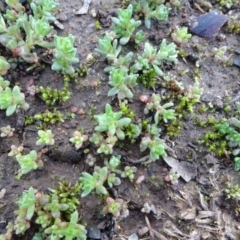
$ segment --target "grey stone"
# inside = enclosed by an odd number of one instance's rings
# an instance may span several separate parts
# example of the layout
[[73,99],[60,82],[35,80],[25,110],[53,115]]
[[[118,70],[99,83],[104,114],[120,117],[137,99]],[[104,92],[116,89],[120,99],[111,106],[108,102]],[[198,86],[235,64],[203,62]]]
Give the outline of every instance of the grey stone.
[[87,237],[93,239],[101,239],[101,234],[100,230],[96,227],[94,226],[90,226],[92,227],[87,227]]

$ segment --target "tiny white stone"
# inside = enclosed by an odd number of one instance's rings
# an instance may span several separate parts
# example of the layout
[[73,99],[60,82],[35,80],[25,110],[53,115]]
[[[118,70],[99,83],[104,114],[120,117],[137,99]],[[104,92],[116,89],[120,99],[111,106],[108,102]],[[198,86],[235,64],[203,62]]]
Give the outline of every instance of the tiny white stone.
[[88,11],[88,10],[91,0],[85,0],[83,6],[76,12],[74,13],[77,15],[82,15],[87,13]]

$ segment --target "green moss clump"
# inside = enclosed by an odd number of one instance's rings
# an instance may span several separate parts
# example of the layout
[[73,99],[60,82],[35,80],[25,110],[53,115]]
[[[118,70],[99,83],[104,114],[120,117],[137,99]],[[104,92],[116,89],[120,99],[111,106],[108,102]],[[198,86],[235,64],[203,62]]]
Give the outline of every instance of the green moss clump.
[[27,116],[25,119],[25,125],[29,125],[35,123],[36,121],[40,121],[40,127],[43,128],[47,128],[48,125],[52,125],[59,122],[64,122],[64,120],[63,116],[60,112],[55,109],[52,111],[47,110],[44,112],[36,114],[33,116]]
[[137,80],[139,80],[137,81],[141,83],[147,88],[153,88],[155,86],[157,79],[157,75],[155,70],[153,69],[148,69],[150,70],[146,70],[141,74],[139,74],[139,76]]

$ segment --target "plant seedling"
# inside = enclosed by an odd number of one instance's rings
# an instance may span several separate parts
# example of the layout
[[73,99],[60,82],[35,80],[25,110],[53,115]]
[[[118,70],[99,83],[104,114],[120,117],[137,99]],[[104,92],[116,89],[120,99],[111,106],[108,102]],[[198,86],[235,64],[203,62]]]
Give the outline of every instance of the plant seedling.
[[107,132],[107,135],[110,136],[116,135],[119,138],[117,139],[123,140],[125,137],[125,135],[123,131],[122,130],[124,126],[128,125],[131,121],[131,119],[129,118],[121,118],[122,114],[122,112],[121,111],[117,112],[113,112],[111,106],[108,104],[106,104],[105,109],[105,113],[96,115],[94,115],[94,119],[95,119],[98,121],[99,125],[95,127],[95,131],[102,132]]
[[11,128],[11,126],[9,125],[5,127],[2,127],[0,128],[1,134],[0,136],[3,137],[9,137],[13,136],[13,134],[15,130],[15,128]]
[[16,177],[18,180],[24,174],[26,174],[30,172],[31,171],[43,166],[43,162],[40,160],[38,158],[37,152],[34,150],[33,150],[29,152],[31,153],[25,155],[19,154],[16,155],[16,159],[20,166],[20,170],[18,171],[18,175]]
[[47,131],[39,130],[38,133],[39,137],[40,137],[36,143],[36,145],[45,145],[43,144],[50,145],[54,145],[55,142],[54,137],[54,136],[51,130],[45,130]]
[[121,46],[117,46],[118,44],[118,42],[116,38],[113,42],[113,38],[110,33],[107,34],[106,33],[104,37],[99,39],[98,42],[98,47],[94,50],[97,52],[103,55],[106,55],[106,57],[108,60],[109,61],[115,61],[120,53],[121,51]]
[[118,14],[118,18],[116,17],[112,17],[112,21],[115,25],[113,28],[114,32],[116,33],[116,37],[121,39],[119,41],[121,45],[124,45],[128,43],[135,29],[141,25],[141,21],[139,20],[137,21],[132,18],[133,11],[133,7],[132,4],[129,4],[127,9],[119,9],[117,13]]
[[173,43],[168,44],[166,43],[166,39],[163,39],[160,46],[160,49],[158,50],[149,43],[147,42],[145,43],[144,50],[143,54],[138,54],[136,60],[134,64],[131,68],[131,71],[135,73],[139,71],[145,70],[149,70],[153,68],[159,76],[163,76],[164,75],[162,71],[159,67],[161,64],[163,60],[165,60],[171,62],[176,62],[177,60],[178,51],[176,49],[176,45]]
[[239,199],[240,197],[240,186],[238,184],[234,185],[232,183],[228,182],[226,184],[225,192],[227,196],[227,198],[235,199]]
[[164,140],[159,138],[159,136],[161,129],[156,126],[158,125],[154,124],[152,125],[148,125],[147,130],[147,132],[143,138],[140,144],[140,151],[142,152],[149,148],[150,152],[149,154],[151,162],[152,161],[154,161],[160,158],[161,157],[167,156],[166,149],[167,149],[167,145],[165,144]]
[[5,75],[8,71],[10,69],[10,65],[4,57],[0,56],[0,75]]
[[141,0],[139,1],[134,1],[134,11],[140,14],[142,14],[144,15],[144,19],[145,27],[148,29],[150,29],[151,25],[151,19],[155,18],[160,21],[167,21],[169,13],[171,10],[172,9],[160,3],[164,3],[164,1],[155,1]]
[[188,39],[190,39],[192,35],[188,33],[188,31],[187,27],[185,27],[181,28],[177,27],[175,32],[172,33],[171,36],[174,42],[179,45],[183,44],[188,42]]
[[17,108],[21,108],[25,110],[29,109],[29,105],[25,102],[25,98],[24,94],[20,92],[20,88],[18,86],[14,86],[13,89],[12,89],[8,86],[3,89],[3,87],[0,87],[0,109],[6,109],[6,115],[9,116],[13,114],[16,110]]
[[117,94],[119,100],[126,98],[132,98],[133,96],[133,94],[130,88],[134,87],[138,84],[137,83],[138,74],[131,74],[133,73],[128,74],[126,69],[125,68],[121,68],[119,69],[112,69],[110,73],[109,79],[109,83],[113,88],[108,92],[108,96],[113,96]]
[[161,100],[161,98],[159,94],[153,94],[151,98],[148,101],[146,106],[144,110],[144,113],[148,115],[149,111],[156,111],[154,115],[154,118],[155,124],[158,124],[161,118],[166,123],[170,120],[174,120],[176,119],[175,115],[175,111],[172,109],[168,109],[174,105],[172,102],[166,103],[162,105],[160,104]]
[[82,143],[88,140],[88,136],[86,135],[81,134],[79,131],[75,131],[73,134],[73,137],[69,139],[69,141],[75,144],[75,148],[78,149],[84,144]]
[[70,35],[66,37],[60,37],[55,35],[54,38],[54,42],[56,49],[54,53],[54,57],[52,66],[52,70],[60,71],[64,74],[74,74],[75,71],[72,65],[72,64],[80,62],[78,58],[76,58],[77,49],[73,47],[74,41],[74,36]]
[[118,218],[120,215],[120,211],[122,207],[123,201],[122,199],[118,198],[114,200],[113,198],[109,197],[106,200],[106,206],[102,209],[102,213],[105,214],[111,213],[114,216],[112,217]]
[[63,237],[67,240],[79,239],[80,240],[86,240],[87,238],[86,233],[87,235],[87,231],[83,225],[77,223],[78,221],[78,212],[76,209],[76,211],[72,213],[70,218],[70,222],[64,222],[60,220],[62,219],[57,218],[52,226],[51,226],[43,231],[47,234],[51,235],[51,238],[54,239],[59,239]]

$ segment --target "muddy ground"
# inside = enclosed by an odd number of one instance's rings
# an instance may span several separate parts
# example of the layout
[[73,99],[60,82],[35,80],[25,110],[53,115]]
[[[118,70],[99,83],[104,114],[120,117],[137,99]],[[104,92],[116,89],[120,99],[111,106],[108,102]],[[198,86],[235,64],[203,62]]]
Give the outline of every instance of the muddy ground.
[[[239,68],[235,66],[223,67],[223,63],[214,60],[211,52],[214,47],[226,46],[233,49],[233,56],[237,56],[234,51],[240,52],[240,35],[226,33],[223,27],[212,40],[207,41],[194,35],[188,43],[182,46],[188,53],[196,55],[200,60],[200,84],[204,89],[201,103],[197,104],[193,112],[184,117],[182,130],[178,137],[170,138],[167,143],[173,150],[178,160],[182,163],[186,162],[193,176],[189,183],[180,178],[178,185],[172,185],[164,181],[164,177],[168,174],[170,168],[163,159],[149,164],[135,164],[137,168],[136,179],[140,176],[145,176],[145,180],[138,186],[133,184],[126,180],[118,187],[111,191],[111,195],[120,197],[127,201],[130,212],[128,217],[118,222],[104,238],[126,239],[132,234],[147,226],[145,216],[141,211],[144,203],[148,202],[153,204],[157,210],[157,214],[149,214],[148,219],[157,239],[240,239],[240,220],[238,208],[238,201],[226,199],[224,192],[225,183],[230,177],[234,183],[240,183],[240,175],[233,170],[233,162],[231,158],[215,156],[199,143],[207,129],[196,125],[197,120],[206,119],[212,114],[218,119],[226,116],[223,110],[226,96],[234,97],[239,94],[240,88]],[[15,132],[13,138],[0,138],[0,189],[6,189],[6,193],[0,201],[0,233],[4,232],[5,221],[11,221],[15,218],[14,211],[17,207],[15,202],[22,192],[31,186],[41,191],[57,187],[59,181],[63,179],[75,183],[79,178],[82,171],[89,171],[93,170],[85,163],[85,155],[81,156],[76,163],[71,162],[71,158],[59,159],[47,156],[43,156],[44,166],[41,170],[36,170],[24,176],[19,180],[14,179],[19,165],[13,158],[7,156],[12,144],[19,145],[23,142],[26,149],[34,149],[40,151],[43,147],[35,145],[38,133],[35,125],[24,126],[23,132]],[[86,77],[78,78],[76,82],[71,82],[72,97],[66,103],[48,108],[40,98],[27,95],[26,100],[30,105],[30,109],[24,115],[31,115],[49,109],[56,108],[65,115],[70,112],[72,106],[77,107],[78,111],[75,118],[56,125],[51,126],[59,152],[75,151],[73,146],[68,143],[68,139],[76,129],[83,129],[86,134],[91,135],[94,125],[89,112],[94,108],[94,114],[103,112],[106,102],[116,106],[116,99],[107,97],[107,93],[110,89],[108,85],[108,75],[103,72],[106,63],[103,57],[99,57],[91,66]],[[100,10],[105,13],[104,20],[107,25],[100,30],[95,29],[95,19],[89,14],[76,16],[72,10],[81,7],[82,1],[60,0],[61,8],[59,19],[64,26],[64,31],[56,29],[59,35],[70,33],[75,36],[75,44],[80,62],[84,63],[88,54],[93,52],[98,38],[108,31],[110,18],[122,4],[118,1],[93,0],[89,9]],[[20,64],[5,77],[20,85],[23,91],[26,91],[26,83],[33,80],[34,84],[61,88],[63,80],[61,75],[50,70],[49,64],[44,71],[25,73],[26,68],[30,65]],[[197,16],[203,13],[193,4],[186,4],[182,9],[172,13],[167,23],[161,23],[154,21],[150,30],[143,28],[147,37],[154,35],[154,40],[150,43],[157,45],[164,37],[171,41],[168,35],[170,27],[185,24],[190,16]],[[101,198],[97,198],[93,193],[81,200],[79,211],[82,220],[89,226],[96,226],[103,221],[99,213],[102,208]],[[168,71],[182,81],[186,87],[194,82],[194,63],[186,61],[179,57],[179,61]],[[147,89],[140,85],[136,87],[130,106],[136,113],[139,118],[144,117],[144,106],[139,99],[141,94],[161,93],[162,89],[159,84],[154,91]],[[121,149],[116,148],[113,154],[120,154],[129,159],[139,159],[147,154],[139,151],[139,141],[135,144],[127,144]],[[0,128],[7,125],[16,126],[21,114],[15,114],[10,117],[5,117],[5,111],[0,111]],[[210,102],[215,106],[218,111],[199,114],[198,110],[202,105]],[[33,230],[29,230],[23,237],[16,236],[12,239],[32,239]],[[194,47],[198,43],[202,49],[197,53]],[[178,73],[184,70],[189,70],[183,77]],[[98,156],[97,164],[101,165],[102,161]],[[96,149],[91,147],[92,154],[96,154]],[[140,238],[150,238],[148,233]],[[239,9],[235,8],[232,12],[239,13]],[[217,8],[218,4],[213,4],[213,9]],[[236,101],[231,105],[234,109]],[[127,165],[135,165],[125,161]]]

